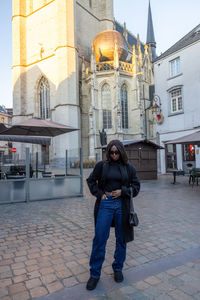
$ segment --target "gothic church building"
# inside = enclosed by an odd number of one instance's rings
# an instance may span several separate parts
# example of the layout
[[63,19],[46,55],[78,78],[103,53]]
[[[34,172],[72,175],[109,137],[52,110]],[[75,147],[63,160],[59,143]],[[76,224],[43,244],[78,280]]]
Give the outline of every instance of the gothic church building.
[[[99,131],[105,130],[107,134],[107,142],[116,138],[122,140],[134,139],[143,137],[154,141],[154,121],[149,109],[151,105],[151,99],[149,91],[154,83],[152,61],[155,57],[155,49],[156,45],[154,35],[150,4],[149,9],[146,45],[126,29],[126,25],[122,25],[115,21],[113,14],[113,0],[13,0],[13,14],[12,18],[13,30],[13,123],[18,123],[26,118],[39,117],[81,129],[76,131],[53,138],[49,153],[51,161],[56,157],[65,157],[65,149],[75,149],[82,147],[84,157],[94,158],[97,152],[96,148],[100,146]],[[33,145],[33,152],[39,146]]]

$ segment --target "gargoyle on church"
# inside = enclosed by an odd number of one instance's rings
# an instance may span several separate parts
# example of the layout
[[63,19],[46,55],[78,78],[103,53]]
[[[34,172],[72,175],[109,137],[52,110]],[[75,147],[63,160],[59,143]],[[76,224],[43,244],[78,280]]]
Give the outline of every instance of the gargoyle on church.
[[[13,123],[17,123],[27,118],[36,117],[47,119],[81,129],[80,130],[56,137],[52,141],[50,148],[45,150],[51,162],[55,157],[64,157],[66,149],[77,149],[82,147],[84,157],[95,158],[100,144],[100,132],[105,131],[108,143],[111,139],[129,140],[127,139],[147,138],[153,141],[155,138],[153,117],[150,111],[154,81],[153,68],[152,62],[156,55],[156,49],[150,3],[149,7],[147,27],[147,39],[145,44],[140,41],[139,35],[135,36],[126,28],[126,24],[121,25],[114,19],[113,8],[113,0],[79,0],[75,1],[63,0],[13,0],[13,14],[12,18],[13,28]],[[38,146],[32,145],[32,151],[39,151]],[[146,24],[145,11],[144,13],[144,21]]]

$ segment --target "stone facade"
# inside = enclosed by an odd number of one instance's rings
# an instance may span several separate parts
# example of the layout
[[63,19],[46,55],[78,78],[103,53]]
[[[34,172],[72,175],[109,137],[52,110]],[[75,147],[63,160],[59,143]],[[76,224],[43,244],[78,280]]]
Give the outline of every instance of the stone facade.
[[[57,157],[65,157],[65,149],[76,149],[82,146],[84,157],[95,157],[94,147],[99,146],[99,130],[102,130],[101,89],[104,83],[108,83],[111,88],[113,115],[113,128],[107,132],[109,139],[113,138],[128,139],[137,137],[146,136],[151,139],[153,138],[153,128],[150,124],[147,107],[150,106],[149,97],[149,85],[153,85],[152,65],[150,59],[150,52],[146,48],[145,53],[136,48],[135,63],[142,74],[137,76],[134,72],[125,70],[125,66],[115,67],[107,72],[97,71],[95,61],[91,61],[91,46],[96,35],[105,30],[113,30],[116,25],[114,21],[112,0],[99,0],[95,1],[81,0],[13,0],[13,110],[13,123],[17,123],[26,118],[41,117],[40,91],[39,87],[42,79],[47,81],[50,104],[50,112],[47,117],[53,121],[79,128],[80,130],[53,138],[50,150],[50,159]],[[128,110],[129,126],[127,130],[123,131],[120,126],[120,109],[119,105],[120,89],[122,84],[126,84],[128,93]],[[32,151],[38,151],[40,146],[33,146]],[[132,58],[132,49],[129,49],[129,58]]]
[[[148,109],[151,106],[149,98],[149,86],[153,84],[153,79],[152,66],[147,46],[144,55],[140,49],[140,44],[138,40],[138,47],[133,50],[133,54],[129,54],[129,56],[124,62],[119,60],[117,55],[115,55],[115,60],[97,63],[92,54],[90,67],[86,69],[83,61],[82,74],[81,105],[82,139],[83,153],[87,156],[93,158],[98,151],[94,149],[100,146],[99,132],[104,128],[107,134],[107,142],[113,139],[127,140],[145,137],[152,140],[154,139],[154,124],[152,116]],[[123,128],[122,123],[122,116],[121,95],[123,86],[127,90],[128,120],[128,124],[127,128]],[[105,128],[103,122],[103,109],[111,109],[112,128]],[[107,104],[107,107],[103,107],[102,90],[105,85],[108,85],[110,89],[110,98]],[[131,60],[131,63],[126,61]]]

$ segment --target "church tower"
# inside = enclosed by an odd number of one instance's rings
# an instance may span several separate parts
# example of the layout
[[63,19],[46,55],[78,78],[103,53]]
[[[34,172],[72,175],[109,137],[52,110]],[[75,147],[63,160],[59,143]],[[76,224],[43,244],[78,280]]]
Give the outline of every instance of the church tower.
[[156,44],[155,40],[153,24],[152,17],[150,2],[150,0],[149,0],[148,17],[147,30],[147,34],[146,43],[149,47],[151,49],[151,53],[152,61],[156,58]]
[[[37,117],[48,119],[80,129],[81,125],[80,120],[80,104],[79,85],[80,61],[85,57],[86,66],[90,63],[91,48],[91,44],[95,36],[104,29],[113,29],[113,0],[81,0],[77,1],[73,0],[13,0],[13,14],[12,18],[13,34],[13,64],[12,68],[13,72],[13,123],[17,123],[28,118]],[[65,157],[65,149],[78,149],[81,145],[81,138],[80,131],[76,131],[53,138],[50,148],[50,160],[56,157]],[[32,151],[39,151],[38,146],[33,146]]]

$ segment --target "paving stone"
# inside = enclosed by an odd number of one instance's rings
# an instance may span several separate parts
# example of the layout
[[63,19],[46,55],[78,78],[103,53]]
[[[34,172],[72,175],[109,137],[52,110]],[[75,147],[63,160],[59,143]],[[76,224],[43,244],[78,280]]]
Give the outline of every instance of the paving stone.
[[30,295],[29,295],[28,291],[23,291],[25,292],[18,293],[12,296],[12,299],[15,300],[29,300],[30,299]]
[[11,264],[11,268],[14,270],[17,269],[21,269],[25,267],[25,264],[21,262],[17,263]]
[[27,274],[25,274],[21,275],[12,277],[13,282],[16,283],[24,282],[24,281],[29,279]]
[[53,293],[62,289],[63,289],[63,284],[61,282],[57,281],[56,281],[54,282],[53,282],[49,284],[46,285],[47,289],[48,289],[49,293]]
[[13,274],[17,276],[20,275],[25,274],[27,272],[25,268],[18,268],[20,269],[15,269],[13,270]]
[[38,298],[47,294],[48,294],[48,292],[46,288],[44,287],[38,287],[34,288],[30,290],[30,295],[31,293],[32,298]]
[[67,278],[71,276],[72,276],[72,272],[68,269],[66,267],[66,269],[59,271],[56,272],[56,276],[61,279]]
[[176,289],[176,290],[168,292],[169,296],[173,296],[171,297],[177,300],[192,300],[192,297],[180,290]]
[[55,274],[51,273],[52,274],[43,275],[41,278],[42,281],[45,285],[54,281],[58,279],[57,278]]
[[139,281],[133,284],[133,287],[134,285],[137,289],[141,290],[144,290],[149,287],[151,286],[146,282],[142,281]]
[[33,278],[35,279],[27,280],[25,283],[27,289],[31,289],[42,285],[42,283],[40,279],[38,278]]
[[8,295],[8,289],[5,287],[0,287],[0,300],[1,298],[2,297]]
[[69,277],[69,278],[62,279],[64,280],[62,281],[64,286],[69,288],[70,287],[71,287],[79,283],[79,281],[77,281],[77,279],[73,277]]
[[40,269],[40,273],[43,275],[49,274],[54,272],[54,269],[51,267],[48,267]]
[[14,284],[9,286],[9,290],[12,295],[20,292],[26,291],[26,289],[24,283],[16,283],[18,284]]
[[0,281],[0,288],[8,286],[12,284],[12,283],[11,279],[3,279],[1,280]]
[[162,281],[155,276],[149,276],[151,277],[147,277],[144,281],[151,285],[155,285],[161,282]]

